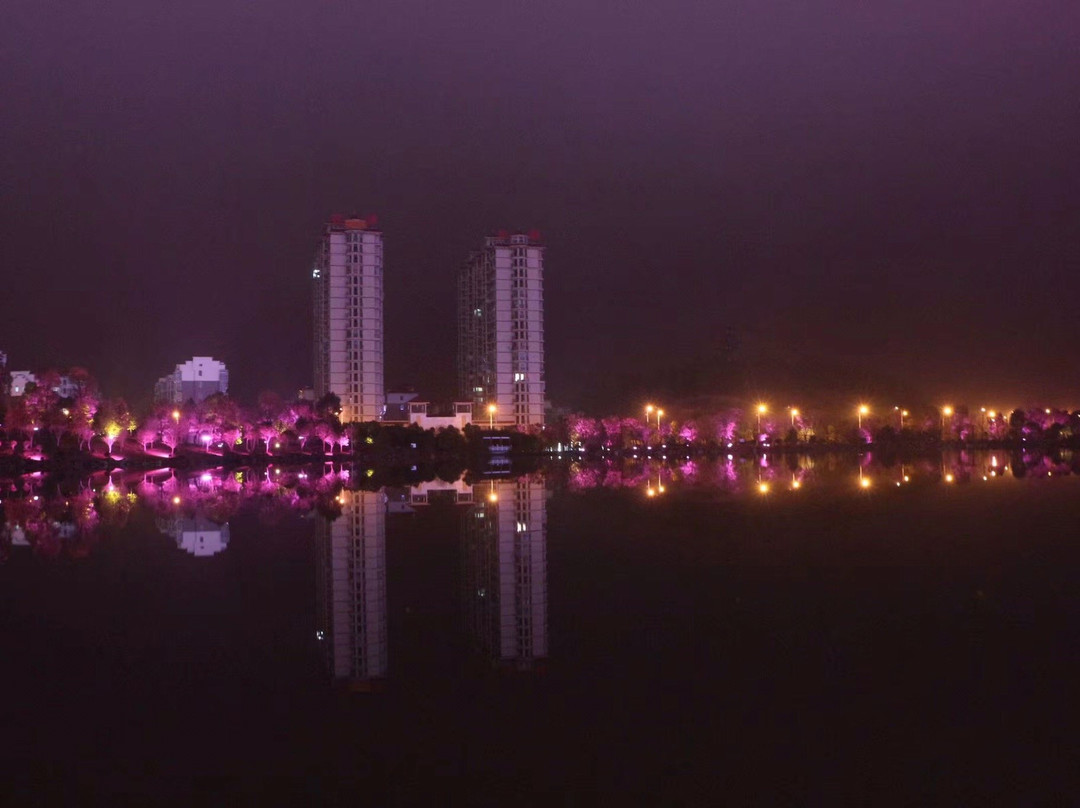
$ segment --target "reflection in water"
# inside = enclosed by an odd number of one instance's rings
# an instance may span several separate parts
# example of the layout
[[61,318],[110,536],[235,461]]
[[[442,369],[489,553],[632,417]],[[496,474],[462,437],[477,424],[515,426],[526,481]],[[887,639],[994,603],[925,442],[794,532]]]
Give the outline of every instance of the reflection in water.
[[547,656],[546,492],[542,480],[523,478],[494,481],[480,485],[474,491],[475,504],[464,513],[462,521],[462,536],[467,619],[470,632],[479,649],[494,662],[528,670],[537,660]]
[[[100,474],[77,481],[34,475],[0,481],[0,560],[13,553],[32,553],[42,558],[81,558],[115,535],[138,509],[152,514],[160,531],[171,537],[179,551],[206,559],[229,550],[231,519],[242,507],[255,514],[263,525],[272,526],[295,514],[316,514],[318,634],[334,678],[364,689],[388,674],[386,531],[387,512],[410,512],[436,501],[461,506],[462,584],[469,635],[484,656],[499,665],[525,670],[548,655],[546,489],[540,476],[466,482],[418,481],[396,493],[357,490],[348,470],[328,466],[319,471],[281,467],[263,470],[206,471],[191,475],[165,470]],[[785,498],[905,496],[929,485],[956,491],[1054,483],[1080,474],[1080,456],[1063,449],[1050,455],[1033,452],[950,452],[941,456],[892,458],[877,455],[739,456],[700,457],[672,462],[573,463],[548,469],[570,492],[601,488],[632,488],[661,508],[664,502],[695,491],[750,498],[781,508]]]
[[380,492],[342,490],[336,499],[341,507],[341,516],[331,519],[318,518],[316,530],[318,620],[319,624],[317,636],[325,646],[330,669],[335,679],[347,681],[353,688],[363,689],[373,681],[387,676],[386,521],[387,498]]
[[190,517],[177,517],[173,519],[158,519],[157,526],[160,531],[174,538],[179,549],[197,557],[212,556],[224,550],[228,546],[230,535],[228,523],[218,524],[201,515]]
[[[176,540],[179,550],[206,557],[228,549],[230,519],[241,508],[253,509],[264,524],[271,525],[296,514],[337,512],[339,492],[356,487],[348,470],[329,465],[320,471],[282,467],[261,470],[205,471],[190,475],[169,470],[100,473],[79,481],[59,480],[38,473],[0,481],[0,561],[15,548],[29,548],[42,557],[86,556],[100,539],[126,523],[135,508],[150,509],[162,531]],[[1080,474],[1080,455],[1066,448],[1047,454],[1031,451],[958,451],[936,456],[892,458],[866,453],[858,457],[842,454],[697,457],[669,463],[641,459],[614,463],[575,462],[549,470],[571,493],[599,488],[634,488],[659,504],[683,489],[711,490],[724,495],[752,497],[811,496],[829,489],[837,493],[876,495],[885,491],[938,484],[950,487],[1055,480]],[[419,481],[390,495],[390,511],[408,513],[432,500],[493,508],[465,480],[451,482]],[[530,531],[542,528],[542,521],[510,518],[509,525],[528,524]],[[497,493],[512,482],[505,479],[492,485]],[[538,499],[532,509],[543,508]]]

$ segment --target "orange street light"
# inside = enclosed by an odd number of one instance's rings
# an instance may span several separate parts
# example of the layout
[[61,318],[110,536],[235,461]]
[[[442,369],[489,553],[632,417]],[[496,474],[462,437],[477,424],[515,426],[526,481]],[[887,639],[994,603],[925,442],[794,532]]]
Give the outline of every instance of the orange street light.
[[863,416],[868,415],[870,411],[867,405],[864,404],[859,406],[857,412],[858,423],[858,427],[861,431],[862,427],[862,420]]
[[487,407],[487,411],[489,415],[489,429],[493,429],[493,419],[496,412],[497,408],[495,404],[489,404]]

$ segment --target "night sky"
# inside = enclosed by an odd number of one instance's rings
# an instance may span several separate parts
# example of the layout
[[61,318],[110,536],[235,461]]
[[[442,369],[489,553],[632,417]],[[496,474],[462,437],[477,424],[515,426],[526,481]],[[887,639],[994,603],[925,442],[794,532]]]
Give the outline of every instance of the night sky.
[[411,383],[435,399],[454,394],[455,271],[468,251],[497,229],[539,229],[546,245],[547,379],[554,404],[636,412],[643,395],[689,395],[714,391],[798,401],[804,396],[1011,404],[1038,401],[1080,407],[1077,312],[1080,282],[1080,3],[924,0],[886,2],[494,1],[375,3],[103,0],[7,0],[0,12],[0,341],[14,368],[85,365],[110,393],[144,400],[157,377],[196,353],[226,360],[239,397],[310,384],[310,263],[323,223],[332,212],[377,213],[385,236],[387,384]]

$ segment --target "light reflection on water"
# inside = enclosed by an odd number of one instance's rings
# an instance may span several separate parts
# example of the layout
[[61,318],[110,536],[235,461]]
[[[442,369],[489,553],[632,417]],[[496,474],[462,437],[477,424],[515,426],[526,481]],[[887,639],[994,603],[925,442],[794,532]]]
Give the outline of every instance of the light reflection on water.
[[[418,480],[396,487],[371,487],[366,473],[328,464],[324,469],[277,467],[237,470],[123,472],[101,473],[79,480],[56,480],[40,473],[0,482],[0,544],[6,557],[12,547],[29,546],[42,556],[83,555],[108,531],[125,525],[134,507],[149,508],[161,533],[172,537],[181,549],[198,556],[212,555],[228,548],[228,520],[242,508],[254,508],[268,524],[290,515],[321,515],[320,526],[355,521],[355,510],[407,513],[436,499],[479,511],[509,499],[522,509],[522,493],[511,490],[527,484],[529,491],[556,488],[574,494],[596,489],[630,489],[658,502],[682,493],[702,493],[728,497],[812,496],[818,493],[858,496],[898,489],[932,486],[1007,485],[1080,476],[1080,459],[1068,451],[1052,454],[963,451],[936,456],[900,459],[848,454],[728,456],[668,460],[628,459],[622,462],[576,462],[550,465],[545,472],[517,478],[470,475],[454,481]],[[379,495],[379,507],[356,495],[362,491]],[[528,497],[529,507],[541,507]]]
[[370,689],[388,674],[386,525],[388,516],[410,515],[437,502],[459,511],[462,591],[468,631],[478,652],[498,665],[527,670],[547,656],[547,502],[550,490],[560,489],[573,498],[594,490],[620,490],[634,498],[638,493],[657,507],[688,497],[759,500],[776,507],[818,496],[834,498],[900,495],[906,489],[916,495],[929,487],[1014,486],[1075,477],[1079,471],[1071,454],[1050,455],[961,452],[933,457],[899,459],[850,454],[726,456],[667,461],[628,460],[618,464],[577,462],[550,466],[546,472],[520,476],[468,476],[454,481],[422,480],[395,487],[359,487],[369,475],[331,464],[321,469],[277,467],[263,469],[98,474],[82,480],[53,480],[41,474],[0,482],[3,558],[25,550],[45,559],[83,557],[125,525],[137,509],[148,510],[158,531],[172,539],[179,551],[203,559],[229,550],[230,520],[243,509],[252,509],[264,525],[297,516],[314,518],[317,618],[316,636],[334,678],[358,690]]
[[[385,755],[397,772],[442,761],[444,750],[481,749],[483,765],[514,772],[527,757],[543,772],[568,764],[575,783],[603,764],[609,780],[637,770],[666,783],[671,771],[702,778],[747,739],[759,751],[791,737],[794,716],[813,715],[792,757],[814,770],[821,737],[839,738],[837,745],[893,762],[896,748],[918,750],[929,742],[934,767],[982,739],[1002,737],[1005,753],[1030,756],[1029,737],[1061,738],[1061,697],[1076,678],[1075,522],[1077,469],[1071,456],[1041,457],[985,452],[896,460],[855,454],[673,459],[666,463],[551,464],[543,474],[465,477],[380,487],[365,472],[341,467],[107,475],[72,481],[35,476],[0,482],[0,522],[9,610],[7,671],[25,665],[18,723],[31,755],[47,761],[58,740],[92,726],[129,704],[120,725],[137,727],[117,761],[176,748],[175,722],[236,748],[257,748],[248,767],[259,775],[295,758],[312,770],[339,759],[347,777],[358,759]],[[338,698],[327,679],[354,691],[381,691],[378,698]],[[144,726],[160,726],[156,748],[145,745]],[[897,772],[879,764],[870,777],[878,784]],[[1006,702],[1014,723],[1002,731],[999,720]],[[867,777],[860,758],[844,778]],[[39,728],[50,709],[57,717],[49,733]],[[1016,688],[1017,674],[1032,677],[1032,687]],[[620,749],[606,765],[601,750]]]

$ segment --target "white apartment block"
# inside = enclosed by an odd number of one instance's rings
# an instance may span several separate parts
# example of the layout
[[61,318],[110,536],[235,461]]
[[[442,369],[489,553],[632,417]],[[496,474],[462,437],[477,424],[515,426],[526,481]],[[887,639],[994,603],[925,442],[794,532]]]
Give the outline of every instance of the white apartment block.
[[[11,396],[16,397],[24,395],[26,391],[26,386],[31,383],[36,384],[40,383],[37,375],[29,370],[21,370],[10,372],[10,387],[9,392]],[[57,379],[56,383],[51,389],[59,398],[73,398],[79,394],[80,386],[67,375],[62,375]],[[0,371],[4,370],[0,365]]]
[[386,584],[386,496],[380,492],[342,490],[338,498],[343,513],[331,522],[320,515],[316,529],[316,546],[319,574],[317,589],[319,625],[316,636],[325,647],[329,668],[334,678],[361,689],[372,680],[387,676],[388,652]]
[[494,423],[522,427],[544,424],[545,401],[543,305],[543,250],[536,233],[488,236],[482,249],[470,255],[458,277],[458,365],[460,396],[474,403],[474,419],[478,424],[488,417],[489,407],[495,406]]
[[173,372],[160,378],[155,385],[154,398],[159,402],[181,404],[191,400],[198,404],[210,396],[219,393],[228,394],[229,375],[225,363],[206,356],[196,356],[191,359],[176,366]]
[[377,421],[384,412],[383,233],[371,228],[364,219],[333,216],[326,227],[315,258],[312,273],[314,289],[314,379],[316,396],[321,397],[332,392],[341,400],[341,422]]
[[25,394],[26,385],[30,383],[37,384],[37,375],[28,370],[19,370],[17,371],[11,371],[10,376],[11,381],[10,388],[10,395],[14,397],[21,396]]

